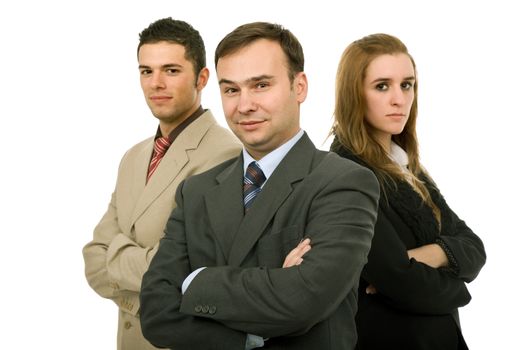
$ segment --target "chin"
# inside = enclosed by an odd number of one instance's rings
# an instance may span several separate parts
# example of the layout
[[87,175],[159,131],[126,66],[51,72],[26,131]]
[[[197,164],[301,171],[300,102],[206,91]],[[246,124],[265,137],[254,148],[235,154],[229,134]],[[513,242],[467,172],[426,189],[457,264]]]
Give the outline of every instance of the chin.
[[404,126],[405,128],[404,124],[402,127],[398,127],[391,130],[391,134],[393,135],[397,135],[401,134],[404,130]]

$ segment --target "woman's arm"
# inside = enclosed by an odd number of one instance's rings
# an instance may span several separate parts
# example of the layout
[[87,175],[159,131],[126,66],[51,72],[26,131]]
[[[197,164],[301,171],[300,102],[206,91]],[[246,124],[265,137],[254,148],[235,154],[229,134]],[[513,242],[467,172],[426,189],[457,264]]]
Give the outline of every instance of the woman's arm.
[[452,223],[450,230],[444,230],[439,237],[449,249],[455,261],[457,276],[466,282],[470,282],[474,280],[484,265],[486,260],[486,255],[483,243],[479,237],[447,206],[447,208],[450,212]]
[[463,281],[456,276],[451,271],[444,269],[437,269],[409,257],[405,245],[399,237],[394,227],[380,208],[367,264],[363,270],[362,277],[377,289],[377,297],[381,297],[392,306],[399,309],[412,312],[432,314],[442,314],[449,313],[458,307],[466,305],[470,300],[470,295]]

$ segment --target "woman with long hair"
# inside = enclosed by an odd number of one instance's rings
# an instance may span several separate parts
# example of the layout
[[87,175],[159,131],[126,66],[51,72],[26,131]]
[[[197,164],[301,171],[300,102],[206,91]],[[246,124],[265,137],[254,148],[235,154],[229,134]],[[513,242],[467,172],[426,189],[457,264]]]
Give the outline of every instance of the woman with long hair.
[[376,226],[367,265],[363,268],[359,289],[359,303],[356,318],[358,334],[358,349],[467,349],[459,323],[458,308],[467,304],[471,297],[465,285],[476,277],[484,264],[486,257],[482,241],[449,207],[432,179],[420,163],[416,131],[417,109],[417,78],[415,62],[404,44],[396,37],[385,34],[373,34],[351,43],[341,56],[336,79],[336,99],[333,129],[334,139],[331,150],[346,158],[356,161],[374,171],[381,185],[381,195]]

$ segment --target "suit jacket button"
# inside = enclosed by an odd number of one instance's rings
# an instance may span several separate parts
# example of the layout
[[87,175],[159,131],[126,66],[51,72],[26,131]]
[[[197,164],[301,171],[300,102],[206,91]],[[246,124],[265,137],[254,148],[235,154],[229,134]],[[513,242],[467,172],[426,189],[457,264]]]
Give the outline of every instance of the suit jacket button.
[[212,315],[216,313],[217,309],[215,306],[210,306],[209,309],[208,313]]
[[130,329],[132,326],[131,322],[127,321],[124,323],[124,328],[126,329]]
[[194,310],[196,311],[194,312],[201,313],[202,309],[202,306],[201,305],[196,305],[198,306],[195,306]]
[[208,305],[204,305],[202,308],[202,312],[204,313],[208,313],[209,309],[209,306]]

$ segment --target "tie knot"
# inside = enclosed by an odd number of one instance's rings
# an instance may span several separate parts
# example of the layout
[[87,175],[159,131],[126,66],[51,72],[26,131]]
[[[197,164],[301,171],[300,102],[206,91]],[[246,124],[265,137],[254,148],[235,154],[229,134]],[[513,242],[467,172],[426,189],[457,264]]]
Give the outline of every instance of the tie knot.
[[154,150],[156,155],[163,156],[170,145],[171,144],[168,138],[166,137],[160,137],[155,140]]
[[252,161],[248,166],[246,172],[244,181],[246,185],[247,184],[254,185],[261,188],[262,184],[266,181],[266,178],[262,170],[259,166],[255,161]]

